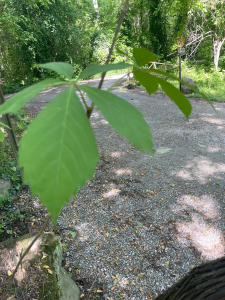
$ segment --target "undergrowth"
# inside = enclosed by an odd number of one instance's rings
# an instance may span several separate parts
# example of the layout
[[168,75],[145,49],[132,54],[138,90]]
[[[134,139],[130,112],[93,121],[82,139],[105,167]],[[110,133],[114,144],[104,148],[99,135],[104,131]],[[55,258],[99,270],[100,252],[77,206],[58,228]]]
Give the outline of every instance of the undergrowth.
[[[8,136],[6,133],[3,143],[0,142],[0,180],[10,180],[11,184],[11,187],[5,195],[0,195],[0,242],[4,237],[4,239],[17,236],[19,233],[19,231],[13,233],[11,228],[18,224],[22,222],[25,217],[19,210],[13,209],[12,200],[17,194],[20,190],[22,184],[22,180],[18,166],[12,151]],[[19,139],[26,129],[29,122],[28,118],[25,110],[21,110],[16,114],[12,114],[11,116],[17,138]]]
[[[195,83],[199,90],[207,95],[210,100],[219,101],[225,101],[225,73],[217,71],[217,72],[212,69],[210,69],[207,73],[204,66],[203,65],[191,64],[186,62],[182,62],[182,77],[187,77],[192,79]],[[169,80],[170,84],[171,83],[178,88],[179,88],[179,83],[172,80]],[[197,93],[193,93],[189,95],[187,96],[189,97],[195,97],[202,98]]]

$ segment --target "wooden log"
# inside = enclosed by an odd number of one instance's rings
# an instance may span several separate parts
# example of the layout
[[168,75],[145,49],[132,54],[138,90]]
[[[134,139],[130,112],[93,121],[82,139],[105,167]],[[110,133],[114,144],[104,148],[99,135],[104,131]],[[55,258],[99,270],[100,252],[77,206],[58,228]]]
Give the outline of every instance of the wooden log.
[[214,260],[194,268],[183,278],[154,300],[225,300],[225,256],[216,260]]

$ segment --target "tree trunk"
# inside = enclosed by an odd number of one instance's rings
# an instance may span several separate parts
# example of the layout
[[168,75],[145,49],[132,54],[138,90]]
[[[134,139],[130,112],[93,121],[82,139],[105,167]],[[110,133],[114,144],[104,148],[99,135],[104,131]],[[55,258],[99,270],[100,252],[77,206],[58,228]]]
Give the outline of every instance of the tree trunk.
[[225,300],[225,257],[222,258],[215,260],[197,267],[192,270],[182,279],[167,290],[161,295],[154,300]]
[[98,18],[99,18],[99,15],[98,4],[97,0],[93,0],[93,5]]
[[217,35],[214,31],[212,34],[213,47],[213,51],[214,61],[215,71],[219,70],[218,69],[218,65],[220,54],[221,49],[223,44],[225,40],[225,38],[219,39],[218,40]]

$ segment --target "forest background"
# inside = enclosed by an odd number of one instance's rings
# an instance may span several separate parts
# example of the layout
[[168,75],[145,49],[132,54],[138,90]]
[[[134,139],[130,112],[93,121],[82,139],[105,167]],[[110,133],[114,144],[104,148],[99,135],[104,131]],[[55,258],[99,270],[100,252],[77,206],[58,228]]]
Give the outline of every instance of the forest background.
[[[4,93],[16,92],[47,77],[59,76],[55,73],[38,67],[33,69],[34,64],[58,61],[71,63],[74,67],[74,76],[77,77],[84,69],[93,64],[103,64],[107,55],[111,43],[123,2],[119,0],[37,0],[25,1],[1,0],[0,5],[0,67],[1,75],[5,80]],[[191,77],[200,89],[212,100],[225,101],[224,79],[225,75],[225,50],[224,46],[225,36],[224,8],[225,0],[131,0],[116,45],[119,49],[130,52],[133,47],[144,47],[161,57],[161,61],[176,64],[178,57],[178,49],[177,42],[181,37],[185,38],[182,76]],[[110,62],[124,61],[125,57],[115,52]]]

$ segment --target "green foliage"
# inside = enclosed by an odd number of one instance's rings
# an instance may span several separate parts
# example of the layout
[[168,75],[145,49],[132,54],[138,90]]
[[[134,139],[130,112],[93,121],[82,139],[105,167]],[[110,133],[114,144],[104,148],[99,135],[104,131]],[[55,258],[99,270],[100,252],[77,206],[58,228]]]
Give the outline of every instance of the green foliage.
[[39,66],[43,68],[52,70],[64,76],[65,78],[72,79],[74,71],[73,67],[71,65],[61,62],[56,63],[58,64],[52,63],[40,64]]
[[191,114],[192,108],[191,104],[190,103],[186,97],[177,89],[171,84],[168,82],[162,79],[158,78],[158,81],[164,91],[170,98],[170,99],[174,101],[175,103],[188,119],[189,115]]
[[11,161],[7,159],[5,161],[5,159],[0,162],[0,178],[3,179],[10,179],[12,184],[10,189],[9,191],[9,195],[15,195],[20,188],[22,182],[18,166],[17,166],[15,161]]
[[84,70],[79,76],[79,80],[83,79],[88,78],[91,76],[96,74],[99,73],[108,72],[106,71],[114,70],[123,69],[127,67],[132,67],[132,65],[127,63],[120,62],[120,63],[113,64],[101,65],[93,65]]
[[22,222],[26,216],[22,214],[19,210],[14,210],[13,208],[11,196],[1,196],[0,199],[0,213],[1,217],[0,222],[0,243],[3,239],[12,238],[14,234],[11,228],[13,222]]
[[56,79],[50,78],[42,81],[33,85],[32,86],[25,89],[19,93],[12,97],[6,102],[2,105],[1,106],[1,114],[12,113],[17,113],[19,109],[21,109],[24,104],[41,92],[44,88],[55,85],[64,84],[65,82],[60,81]]
[[0,128],[0,142],[3,142],[4,140],[4,134],[2,130]]
[[[33,194],[39,194],[42,202],[47,208],[53,219],[54,224],[63,204],[69,201],[70,197],[76,194],[77,190],[85,184],[86,179],[92,177],[99,158],[95,138],[88,119],[78,97],[74,91],[74,87],[85,92],[94,104],[89,108],[84,100],[87,111],[91,110],[96,105],[111,125],[141,151],[152,152],[152,138],[149,127],[140,112],[125,100],[108,92],[78,84],[72,80],[62,82],[55,79],[46,79],[20,92],[0,107],[0,114],[17,111],[28,101],[45,87],[63,84],[72,85],[46,106],[29,127],[27,133],[21,138],[21,147],[19,151],[19,166],[24,168],[24,182],[30,184]],[[145,86],[149,93],[155,92],[158,82],[165,91],[188,118],[191,112],[191,106],[187,98],[183,95],[169,83],[154,74],[164,75],[172,79],[180,80],[172,75],[158,70],[148,70],[135,67],[134,71],[138,78]],[[143,48],[133,50],[134,58],[138,65],[142,66],[158,57]],[[72,69],[70,65],[55,62],[47,65],[51,69],[72,79]],[[110,64],[106,66],[95,66],[84,71],[81,77],[116,68],[115,65]],[[121,62],[120,66],[128,66]]]
[[71,86],[55,98],[37,117],[29,127],[28,132],[21,138],[21,147],[19,153],[19,165],[24,168],[24,183],[30,183],[34,195],[39,194],[41,200],[47,207],[55,223],[58,214],[63,204],[69,200],[71,196],[76,194],[77,190],[85,184],[86,179],[92,177],[98,160],[99,159],[94,135],[91,128],[88,120],[72,86]]
[[82,85],[80,87],[88,96],[101,111],[107,120],[122,136],[126,138],[136,147],[141,151],[152,152],[152,137],[148,125],[144,119],[142,114],[130,104],[128,102],[117,96],[108,92]]
[[151,61],[155,61],[159,59],[159,57],[155,55],[149,51],[148,51],[144,48],[134,48],[133,51],[133,56],[139,67],[141,67],[151,62]]
[[[203,95],[193,91],[193,94],[189,95],[189,97],[195,97],[206,98],[212,101],[212,100],[219,101],[225,101],[225,84],[224,86],[225,78],[225,73],[223,72],[215,72],[212,68],[209,73],[205,71],[205,66],[203,65],[197,65],[196,63],[192,63],[182,62],[182,77],[185,77],[192,78],[195,83],[199,89],[203,94]],[[171,83],[177,87],[179,86],[172,79]]]
[[16,134],[19,135],[23,133],[26,130],[29,123],[29,119],[26,115],[26,111],[22,109],[19,112],[14,114],[12,112],[10,115],[13,122],[14,126],[13,128]]
[[162,14],[162,10],[160,9],[161,1],[162,0],[150,0],[149,3],[149,35],[152,47],[151,48],[154,53],[161,55],[164,57],[169,53],[168,40],[167,28],[166,24],[167,22],[167,18],[166,16]]
[[156,77],[150,74],[149,73],[147,70],[143,70],[137,69],[138,70],[134,70],[133,75],[134,73],[135,78],[144,86],[149,94],[149,95],[157,91],[158,89],[158,82]]

